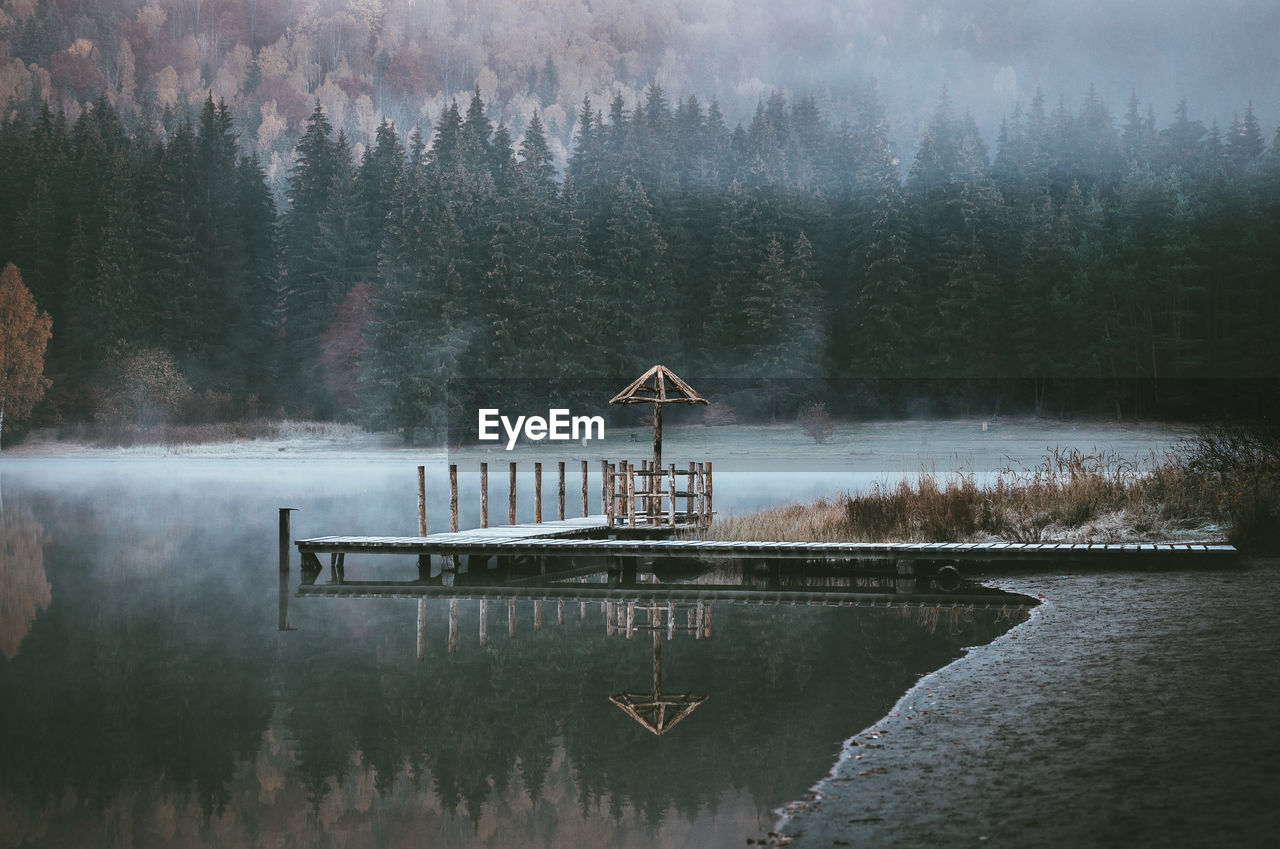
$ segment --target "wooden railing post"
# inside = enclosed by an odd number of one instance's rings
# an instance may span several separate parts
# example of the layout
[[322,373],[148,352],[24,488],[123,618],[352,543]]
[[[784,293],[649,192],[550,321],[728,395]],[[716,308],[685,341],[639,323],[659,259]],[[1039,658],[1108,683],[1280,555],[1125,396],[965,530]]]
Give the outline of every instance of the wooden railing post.
[[707,512],[706,523],[709,526],[713,520],[714,509],[713,506],[713,474],[711,461],[706,461],[706,508]]
[[541,462],[535,462],[534,468],[535,478],[535,523],[542,523],[542,466]]
[[425,483],[425,467],[420,464],[417,468],[418,498],[418,536],[426,536],[426,506]]
[[481,527],[486,529],[489,525],[488,520],[488,463],[483,461],[480,465],[481,512]]
[[458,491],[457,468],[457,464],[450,464],[449,469],[450,497],[450,532],[457,533],[459,528],[458,517]]
[[615,465],[611,465],[611,475],[615,483],[615,491],[612,496],[613,510],[616,524],[621,525],[625,523],[627,509],[626,496],[626,472],[627,464],[625,460],[620,460]]
[[517,471],[515,462],[510,462],[509,467],[509,512],[508,510],[509,519],[508,524],[514,525],[516,521],[516,477]]
[[669,502],[668,505],[668,524],[674,529],[676,522],[676,479],[675,464],[671,463],[669,468],[668,491]]
[[636,527],[636,509],[635,502],[636,498],[635,477],[635,471],[634,466],[628,463],[626,467],[627,483],[627,496],[628,526],[632,528]]
[[703,464],[694,464],[694,477],[690,482],[690,489],[694,490],[694,503],[695,503],[693,520],[700,526],[703,524]]
[[696,523],[695,504],[695,475],[696,473],[695,462],[690,461],[688,467],[686,507],[687,520]]
[[563,521],[565,517],[565,461],[558,461],[558,519]]
[[585,460],[581,460],[581,492],[582,514],[584,518],[589,515],[588,494],[588,462]]
[[610,484],[610,463],[606,460],[601,460],[602,480],[602,485],[601,489],[602,501],[602,509],[606,516],[613,516],[613,511],[611,503],[612,499],[612,488]]

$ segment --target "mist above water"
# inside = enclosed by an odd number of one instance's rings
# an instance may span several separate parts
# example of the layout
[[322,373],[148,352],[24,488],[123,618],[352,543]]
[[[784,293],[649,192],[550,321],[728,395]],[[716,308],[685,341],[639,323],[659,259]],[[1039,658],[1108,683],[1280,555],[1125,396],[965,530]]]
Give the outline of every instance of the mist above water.
[[[487,644],[478,633],[478,601],[461,601],[459,649],[447,650],[448,600],[427,602],[424,660],[415,659],[415,604],[409,599],[293,599],[288,616],[296,631],[276,632],[276,506],[301,506],[296,522],[303,533],[408,533],[414,524],[413,469],[394,462],[6,463],[3,481],[5,601],[34,586],[29,617],[0,627],[0,804],[12,842],[83,844],[106,832],[167,845],[241,846],[288,836],[378,847],[426,831],[454,845],[521,845],[537,835],[553,844],[735,846],[771,827],[773,808],[797,796],[830,767],[841,738],[876,720],[916,678],[1012,625],[1016,618],[962,610],[949,612],[717,604],[714,629],[695,637],[683,630],[661,646],[665,687],[707,697],[693,714],[661,739],[638,726],[607,698],[622,691],[647,692],[657,667],[652,641],[607,634],[599,605],[542,603],[541,629],[532,601],[520,600],[509,638],[506,604],[495,610]],[[354,557],[347,560],[348,578],[415,573],[410,557],[386,564]],[[443,482],[436,467],[428,486]]]

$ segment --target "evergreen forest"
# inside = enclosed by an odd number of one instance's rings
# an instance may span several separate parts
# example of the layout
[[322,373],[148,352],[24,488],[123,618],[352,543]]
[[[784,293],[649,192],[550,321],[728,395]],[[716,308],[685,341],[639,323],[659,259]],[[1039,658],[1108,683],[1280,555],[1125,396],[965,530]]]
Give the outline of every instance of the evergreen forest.
[[[164,362],[199,400],[185,415],[211,419],[279,415],[360,421],[372,428],[439,436],[451,412],[473,410],[481,380],[550,380],[566,388],[597,377],[624,385],[655,361],[745,400],[739,413],[776,418],[815,398],[848,416],[1024,412],[1059,415],[1186,416],[1255,412],[1270,399],[1279,370],[1280,136],[1270,141],[1251,108],[1224,129],[1196,121],[1185,102],[1163,123],[1134,96],[1116,115],[1092,88],[1071,104],[1038,96],[1008,115],[990,146],[971,117],[944,92],[916,151],[896,152],[880,94],[867,86],[847,117],[824,115],[811,97],[762,99],[750,120],[730,125],[714,100],[672,99],[655,83],[636,102],[580,103],[568,161],[559,162],[537,113],[518,138],[491,117],[479,91],[444,108],[430,132],[401,133],[384,119],[371,145],[354,147],[315,101],[283,197],[276,197],[225,105],[212,98],[166,126],[98,100],[73,120],[39,101],[10,105],[0,126],[0,264],[13,262],[53,327],[45,373],[52,385],[36,414],[37,424],[99,420],[140,351]],[[526,402],[545,409],[546,397],[530,390]]]

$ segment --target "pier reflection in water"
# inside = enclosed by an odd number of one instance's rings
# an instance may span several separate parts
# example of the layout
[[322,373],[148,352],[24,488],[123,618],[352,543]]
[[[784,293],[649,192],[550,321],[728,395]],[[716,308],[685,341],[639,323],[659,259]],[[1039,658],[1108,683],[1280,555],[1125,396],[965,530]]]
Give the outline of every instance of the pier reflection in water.
[[[28,516],[34,529],[22,560],[48,578],[34,615],[12,619],[25,637],[0,663],[0,847],[68,845],[253,846],[734,846],[773,826],[772,809],[799,797],[831,768],[843,739],[878,720],[918,678],[1002,632],[1026,614],[1014,599],[954,594],[934,603],[889,576],[867,578],[814,569],[772,574],[758,564],[706,565],[688,562],[609,572],[608,563],[574,564],[574,575],[555,568],[464,569],[447,588],[439,574],[389,587],[405,562],[348,563],[344,583],[300,587],[296,570],[279,599],[273,547],[276,504],[297,503],[313,526],[371,526],[389,507],[379,480],[356,502],[368,513],[345,518],[353,500],[331,495],[328,470],[296,501],[211,479],[201,487],[111,468],[66,485],[43,468],[24,479],[5,471],[5,528]],[[636,706],[674,695],[706,698],[677,721]],[[278,631],[277,601],[284,601],[291,631]],[[642,723],[609,698],[629,695]],[[660,645],[661,679],[654,685],[654,637]],[[22,564],[11,546],[5,568]]]
[[[551,694],[575,694],[576,701],[553,697],[538,707],[519,702],[523,687],[504,697],[518,717],[539,711],[552,728],[547,734],[572,740],[567,748],[577,780],[591,773],[588,766],[623,745],[633,770],[609,769],[610,804],[639,802],[656,791],[636,781],[647,773],[665,776],[688,775],[690,758],[713,778],[692,797],[702,806],[746,784],[761,811],[783,802],[782,786],[791,783],[785,798],[798,798],[834,757],[836,740],[876,720],[920,673],[914,658],[937,657],[991,637],[1025,617],[1030,599],[975,585],[944,594],[927,582],[843,564],[759,560],[702,562],[672,558],[648,564],[605,558],[496,558],[451,570],[449,560],[416,580],[348,580],[346,570],[334,570],[326,583],[315,573],[304,574],[297,593],[313,620],[322,621],[337,600],[378,599],[400,605],[417,598],[417,656],[451,669],[490,644],[491,617],[505,617],[508,645],[530,680],[550,685]],[[690,802],[660,790],[661,802],[640,805],[650,813]],[[561,652],[570,654],[580,673],[568,681],[557,678]],[[634,727],[661,738],[680,724],[680,743],[635,738]],[[611,722],[588,703],[596,698],[620,709]],[[648,686],[640,687],[642,658],[652,661]],[[433,624],[444,640],[428,641]],[[475,628],[474,644],[458,635]],[[674,674],[675,687],[663,685],[666,672]],[[546,636],[543,622],[553,619],[556,627]],[[590,731],[573,730],[588,716]],[[591,738],[604,748],[578,747]],[[771,790],[756,793],[755,780]]]

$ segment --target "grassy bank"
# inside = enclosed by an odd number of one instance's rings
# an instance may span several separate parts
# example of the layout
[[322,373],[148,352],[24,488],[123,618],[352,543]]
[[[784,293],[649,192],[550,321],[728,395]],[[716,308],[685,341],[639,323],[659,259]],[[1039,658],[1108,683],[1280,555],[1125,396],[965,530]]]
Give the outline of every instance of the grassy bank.
[[1221,427],[1206,429],[1166,452],[1135,461],[1104,453],[1054,450],[1033,467],[1007,467],[991,483],[979,485],[971,473],[925,471],[915,479],[876,485],[868,492],[783,506],[743,516],[729,516],[717,521],[707,533],[711,538],[752,540],[887,541],[1133,542],[1226,537],[1243,548],[1274,550],[1280,546],[1280,438],[1273,429]]
[[257,419],[197,424],[163,424],[145,428],[133,425],[79,424],[60,427],[40,434],[47,441],[77,443],[99,448],[126,448],[142,446],[181,447],[251,441],[280,441],[321,438],[325,439],[356,438],[365,432],[359,425],[329,422]]

